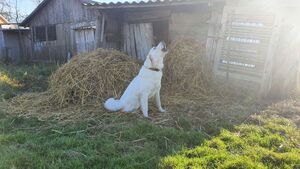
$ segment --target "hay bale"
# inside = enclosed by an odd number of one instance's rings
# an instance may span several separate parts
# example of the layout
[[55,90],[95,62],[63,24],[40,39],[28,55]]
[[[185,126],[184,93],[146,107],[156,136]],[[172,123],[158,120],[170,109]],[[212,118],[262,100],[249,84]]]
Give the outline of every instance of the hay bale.
[[[0,107],[9,108],[9,112],[16,113],[26,116],[37,116],[42,119],[53,118],[63,121],[86,119],[106,112],[102,106],[103,101],[110,97],[120,97],[132,79],[137,75],[141,65],[137,61],[118,51],[109,49],[99,49],[93,52],[76,56],[68,63],[59,68],[49,79],[49,88],[46,92],[40,93],[29,93],[16,97],[10,102]],[[210,65],[204,56],[205,47],[194,40],[190,39],[180,39],[171,44],[169,53],[166,57],[163,81],[163,90],[162,94],[163,104],[171,107],[174,112],[180,112],[186,109],[181,106],[191,102],[198,105],[199,99],[206,98],[213,99],[210,92],[215,90],[212,86],[212,73]],[[150,109],[156,111],[157,109],[150,105]],[[201,104],[209,102],[201,100]]]
[[191,39],[180,39],[175,41],[170,45],[170,49],[168,55],[166,56],[165,63],[163,84],[165,89],[178,92],[180,91],[195,94],[208,94],[212,89],[212,66],[209,62],[205,55],[205,46],[201,44],[195,40]]
[[138,72],[140,67],[137,61],[130,58],[125,54],[115,50],[107,49],[99,49],[90,53],[77,56],[57,70],[50,78],[49,86],[50,86],[49,92],[51,103],[57,104],[61,107],[68,105],[70,103],[76,103],[85,104],[93,99],[101,102],[111,96],[120,96],[126,87]]
[[19,96],[17,96],[11,99],[6,106],[5,106],[7,110],[6,111],[8,112],[22,114],[33,114],[37,112],[41,113],[50,109],[51,109],[51,106],[48,101],[49,99],[48,100],[49,93],[45,92],[41,92],[43,93],[26,93]]

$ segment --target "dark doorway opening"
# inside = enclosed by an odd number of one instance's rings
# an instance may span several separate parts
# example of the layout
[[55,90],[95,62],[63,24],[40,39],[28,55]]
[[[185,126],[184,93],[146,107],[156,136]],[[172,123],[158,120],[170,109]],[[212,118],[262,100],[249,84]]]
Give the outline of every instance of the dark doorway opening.
[[152,22],[153,26],[153,38],[154,44],[152,45],[156,45],[160,42],[163,41],[167,43],[169,43],[169,21],[167,20],[161,20],[163,21],[158,21]]

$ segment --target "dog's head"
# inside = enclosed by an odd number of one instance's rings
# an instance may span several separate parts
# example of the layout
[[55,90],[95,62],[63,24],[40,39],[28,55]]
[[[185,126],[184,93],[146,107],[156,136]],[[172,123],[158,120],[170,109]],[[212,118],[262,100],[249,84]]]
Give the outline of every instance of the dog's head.
[[165,56],[168,52],[165,42],[160,42],[157,46],[152,48],[149,53],[144,64],[145,67],[149,68],[153,68],[162,69],[164,65],[163,62],[163,60]]

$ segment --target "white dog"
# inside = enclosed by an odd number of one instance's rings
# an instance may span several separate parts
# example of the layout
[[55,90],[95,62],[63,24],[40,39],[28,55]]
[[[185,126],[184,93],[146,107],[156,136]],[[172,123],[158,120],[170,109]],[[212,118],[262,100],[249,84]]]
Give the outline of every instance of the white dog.
[[149,98],[155,96],[157,106],[160,112],[165,112],[161,105],[160,96],[161,83],[162,75],[162,70],[164,66],[163,61],[164,58],[167,53],[166,45],[164,42],[160,42],[158,46],[151,49],[147,57],[145,62],[138,75],[133,80],[129,85],[120,99],[121,100],[116,100],[111,98],[106,101],[104,105],[107,110],[111,111],[115,111],[132,112],[136,110],[140,107],[143,113],[144,117],[148,117],[148,102]]

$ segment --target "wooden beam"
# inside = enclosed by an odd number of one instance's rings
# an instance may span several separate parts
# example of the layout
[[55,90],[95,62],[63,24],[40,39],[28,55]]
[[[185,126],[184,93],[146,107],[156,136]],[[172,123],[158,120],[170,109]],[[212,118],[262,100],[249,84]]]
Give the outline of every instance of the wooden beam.
[[102,43],[104,39],[104,35],[105,23],[105,14],[103,14],[102,17],[102,22],[101,27],[102,25],[101,32],[101,40],[100,38],[101,43]]

